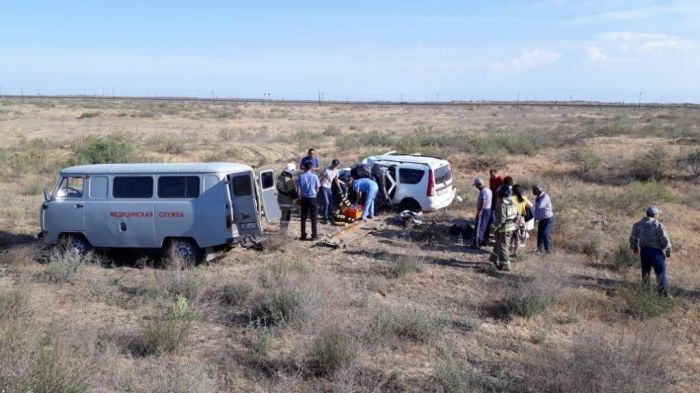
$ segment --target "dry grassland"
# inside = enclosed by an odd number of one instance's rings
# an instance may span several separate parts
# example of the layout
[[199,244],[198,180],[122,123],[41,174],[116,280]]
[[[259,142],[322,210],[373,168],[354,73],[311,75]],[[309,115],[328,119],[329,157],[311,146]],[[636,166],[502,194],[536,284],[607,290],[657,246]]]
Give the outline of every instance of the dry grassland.
[[[464,106],[403,107],[29,99],[0,101],[0,356],[0,391],[69,392],[298,392],[321,391],[348,392],[653,392],[698,391],[700,370],[700,182],[695,174],[700,137],[700,110],[689,108],[603,108]],[[388,214],[381,216],[388,229],[363,238],[347,249],[331,250],[296,241],[298,222],[284,236],[271,227],[266,251],[237,249],[212,262],[185,271],[139,255],[101,254],[84,258],[47,249],[35,241],[43,186],[53,183],[58,169],[85,156],[75,154],[97,140],[112,143],[118,154],[134,160],[177,162],[212,160],[238,161],[278,171],[287,161],[297,161],[308,146],[315,146],[325,164],[337,156],[345,165],[364,155],[395,149],[446,156],[452,162],[456,183],[465,201],[428,217],[428,224],[405,235]],[[508,275],[494,272],[485,253],[469,249],[446,233],[454,219],[473,219],[475,191],[470,185],[475,176],[485,176],[487,167],[496,165],[522,185],[540,184],[551,193],[557,218],[554,255],[536,256],[532,238]],[[664,209],[664,221],[676,248],[667,266],[674,299],[666,301],[638,290],[639,268],[621,248],[645,205],[654,203]],[[321,226],[324,235],[337,229]]]

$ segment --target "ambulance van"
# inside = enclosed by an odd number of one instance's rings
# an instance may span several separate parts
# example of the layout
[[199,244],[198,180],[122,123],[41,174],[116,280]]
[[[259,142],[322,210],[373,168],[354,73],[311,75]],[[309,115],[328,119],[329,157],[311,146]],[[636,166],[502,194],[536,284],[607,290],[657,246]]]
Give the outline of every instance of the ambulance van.
[[103,164],[76,166],[63,169],[54,187],[45,189],[40,215],[41,231],[39,235],[49,245],[66,239],[72,248],[84,254],[93,248],[172,249],[188,264],[194,264],[213,252],[239,244],[253,246],[262,240],[262,215],[269,223],[280,219],[273,171],[261,171],[257,177],[251,167],[241,164],[223,163],[201,163]]

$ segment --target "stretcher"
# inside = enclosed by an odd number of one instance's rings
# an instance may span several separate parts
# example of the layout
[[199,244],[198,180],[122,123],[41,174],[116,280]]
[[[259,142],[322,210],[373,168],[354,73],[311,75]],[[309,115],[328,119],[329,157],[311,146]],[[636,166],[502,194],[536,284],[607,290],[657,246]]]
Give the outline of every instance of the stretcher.
[[357,221],[348,225],[336,233],[316,242],[312,247],[319,246],[323,246],[333,248],[333,249],[344,248],[349,244],[374,232],[383,230],[386,225],[382,224],[371,226],[363,221]]

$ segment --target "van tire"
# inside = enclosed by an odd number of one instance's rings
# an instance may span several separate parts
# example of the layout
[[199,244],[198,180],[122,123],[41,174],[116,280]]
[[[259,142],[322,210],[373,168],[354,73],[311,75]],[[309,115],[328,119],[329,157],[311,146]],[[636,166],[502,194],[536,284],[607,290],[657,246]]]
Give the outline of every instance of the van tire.
[[92,247],[88,240],[82,234],[78,233],[67,233],[60,235],[60,243],[65,251],[73,251],[77,253],[82,256],[86,255],[88,253],[92,250]]
[[400,202],[399,207],[400,211],[410,210],[411,211],[416,212],[420,212],[422,209],[420,205],[415,199],[411,198],[405,198]]
[[169,257],[168,253],[173,253],[182,263],[183,267],[192,267],[200,263],[202,255],[202,253],[200,249],[194,241],[187,239],[172,239],[164,251],[167,257]]

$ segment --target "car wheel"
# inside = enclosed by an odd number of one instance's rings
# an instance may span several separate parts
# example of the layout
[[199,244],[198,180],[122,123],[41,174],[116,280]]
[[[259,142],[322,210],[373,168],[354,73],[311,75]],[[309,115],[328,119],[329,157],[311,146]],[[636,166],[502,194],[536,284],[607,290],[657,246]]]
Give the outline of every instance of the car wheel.
[[194,266],[199,262],[200,255],[200,251],[198,247],[192,241],[184,240],[174,240],[171,244],[169,252],[171,253],[170,257],[179,261],[182,265],[187,267]]
[[399,205],[399,209],[402,211],[409,210],[415,212],[420,212],[422,209],[420,205],[416,200],[409,198],[402,200],[400,204]]
[[66,237],[65,246],[66,251],[71,251],[75,252],[80,255],[83,256],[92,250],[92,247],[85,237],[81,235],[70,235]]

